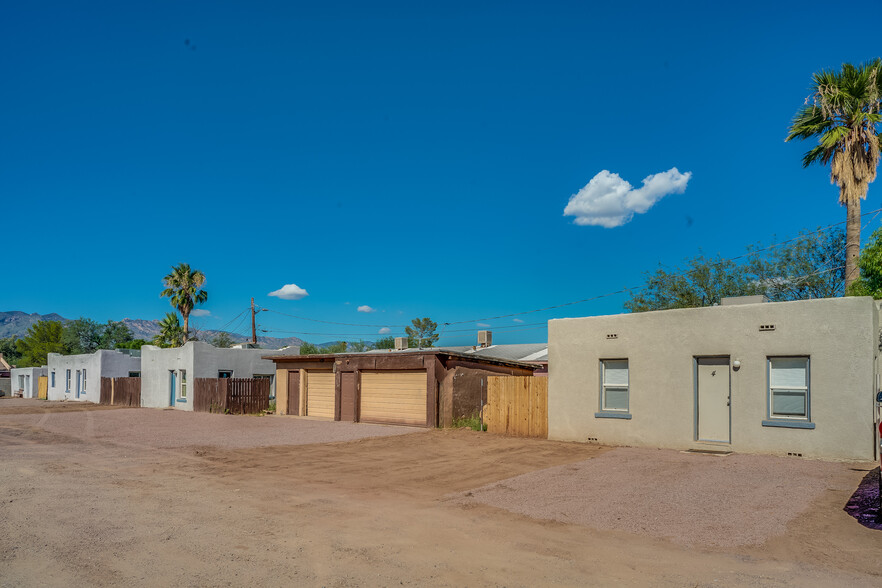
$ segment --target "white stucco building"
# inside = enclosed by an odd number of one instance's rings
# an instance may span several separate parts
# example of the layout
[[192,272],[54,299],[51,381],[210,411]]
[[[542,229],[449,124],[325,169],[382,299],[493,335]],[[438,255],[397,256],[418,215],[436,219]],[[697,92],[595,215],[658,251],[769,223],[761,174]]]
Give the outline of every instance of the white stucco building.
[[11,369],[11,395],[26,398],[37,398],[39,377],[47,375],[47,366],[39,367],[15,368]]
[[145,407],[161,408],[172,407],[183,410],[193,410],[192,395],[192,386],[194,378],[247,378],[264,377],[271,380],[271,397],[275,392],[275,362],[261,358],[270,353],[276,355],[284,354],[299,355],[299,347],[289,347],[282,350],[271,350],[251,348],[217,348],[202,341],[189,341],[182,347],[164,349],[150,345],[142,346],[141,405]]
[[549,321],[549,362],[548,423],[550,439],[690,450],[715,450],[852,460],[876,460],[878,443],[875,422],[875,396],[879,389],[880,304],[866,296],[773,303],[758,303],[754,300],[725,299],[721,306],[556,320]]
[[99,350],[91,354],[63,355],[51,352],[48,356],[48,400],[74,400],[100,403],[100,386],[102,377],[120,377],[139,376],[141,369],[141,359],[127,350]]

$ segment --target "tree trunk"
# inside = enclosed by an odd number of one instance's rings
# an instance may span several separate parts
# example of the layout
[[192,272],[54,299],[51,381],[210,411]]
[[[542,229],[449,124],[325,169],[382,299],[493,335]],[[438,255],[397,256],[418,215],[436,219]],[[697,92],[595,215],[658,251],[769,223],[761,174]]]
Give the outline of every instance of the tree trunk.
[[183,343],[184,344],[186,344],[188,340],[188,324],[189,314],[185,314],[184,316],[183,314],[184,322]]
[[861,210],[860,197],[846,200],[847,215],[846,234],[845,290],[847,292],[851,284],[859,278],[858,258],[860,252]]

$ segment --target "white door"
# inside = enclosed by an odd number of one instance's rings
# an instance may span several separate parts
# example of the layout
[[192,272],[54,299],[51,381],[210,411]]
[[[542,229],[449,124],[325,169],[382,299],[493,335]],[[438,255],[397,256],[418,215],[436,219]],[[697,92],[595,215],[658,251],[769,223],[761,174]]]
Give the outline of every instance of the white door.
[[730,380],[729,357],[705,357],[696,359],[697,367],[697,386],[698,440],[730,443]]

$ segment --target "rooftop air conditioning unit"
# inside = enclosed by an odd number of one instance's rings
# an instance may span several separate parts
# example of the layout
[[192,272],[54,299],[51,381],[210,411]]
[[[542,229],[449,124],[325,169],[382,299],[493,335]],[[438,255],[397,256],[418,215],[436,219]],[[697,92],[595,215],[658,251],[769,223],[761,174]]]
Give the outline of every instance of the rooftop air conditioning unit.
[[492,332],[488,330],[482,330],[478,332],[478,342],[481,347],[487,347],[492,345]]
[[395,337],[395,350],[401,350],[408,349],[408,337]]

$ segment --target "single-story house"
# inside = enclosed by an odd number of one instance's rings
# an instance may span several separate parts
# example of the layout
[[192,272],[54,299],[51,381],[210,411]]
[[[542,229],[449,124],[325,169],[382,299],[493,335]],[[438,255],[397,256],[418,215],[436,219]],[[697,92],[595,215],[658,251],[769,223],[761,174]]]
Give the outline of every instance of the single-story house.
[[549,321],[549,359],[548,426],[550,439],[693,450],[728,451],[851,460],[876,460],[875,396],[879,390],[880,304],[867,296],[770,303],[756,297],[724,299],[720,306],[555,320]]
[[42,367],[12,368],[11,372],[12,396],[27,398],[38,398],[38,392],[39,378],[42,376],[47,376],[48,370],[46,365]]
[[515,361],[473,356],[441,349],[412,349],[352,353],[293,356],[267,355],[276,365],[277,413],[316,417],[334,420],[433,427],[449,425],[455,417],[479,413],[486,398],[486,375],[531,375],[535,366]]
[[196,378],[267,378],[271,380],[270,395],[274,395],[276,370],[274,362],[261,358],[268,353],[298,355],[299,347],[289,347],[282,350],[271,350],[251,348],[218,348],[202,341],[190,341],[179,348],[161,348],[147,344],[141,348],[141,406],[157,408],[173,407],[182,410],[193,410],[192,395],[192,381]]
[[12,387],[11,384],[11,371],[12,367],[5,359],[2,353],[0,353],[0,396],[10,396]]
[[56,401],[61,400],[78,400],[99,403],[100,398],[101,377],[119,377],[140,376],[141,357],[137,357],[137,350],[98,350],[90,354],[64,355],[53,353],[48,354],[48,399]]

